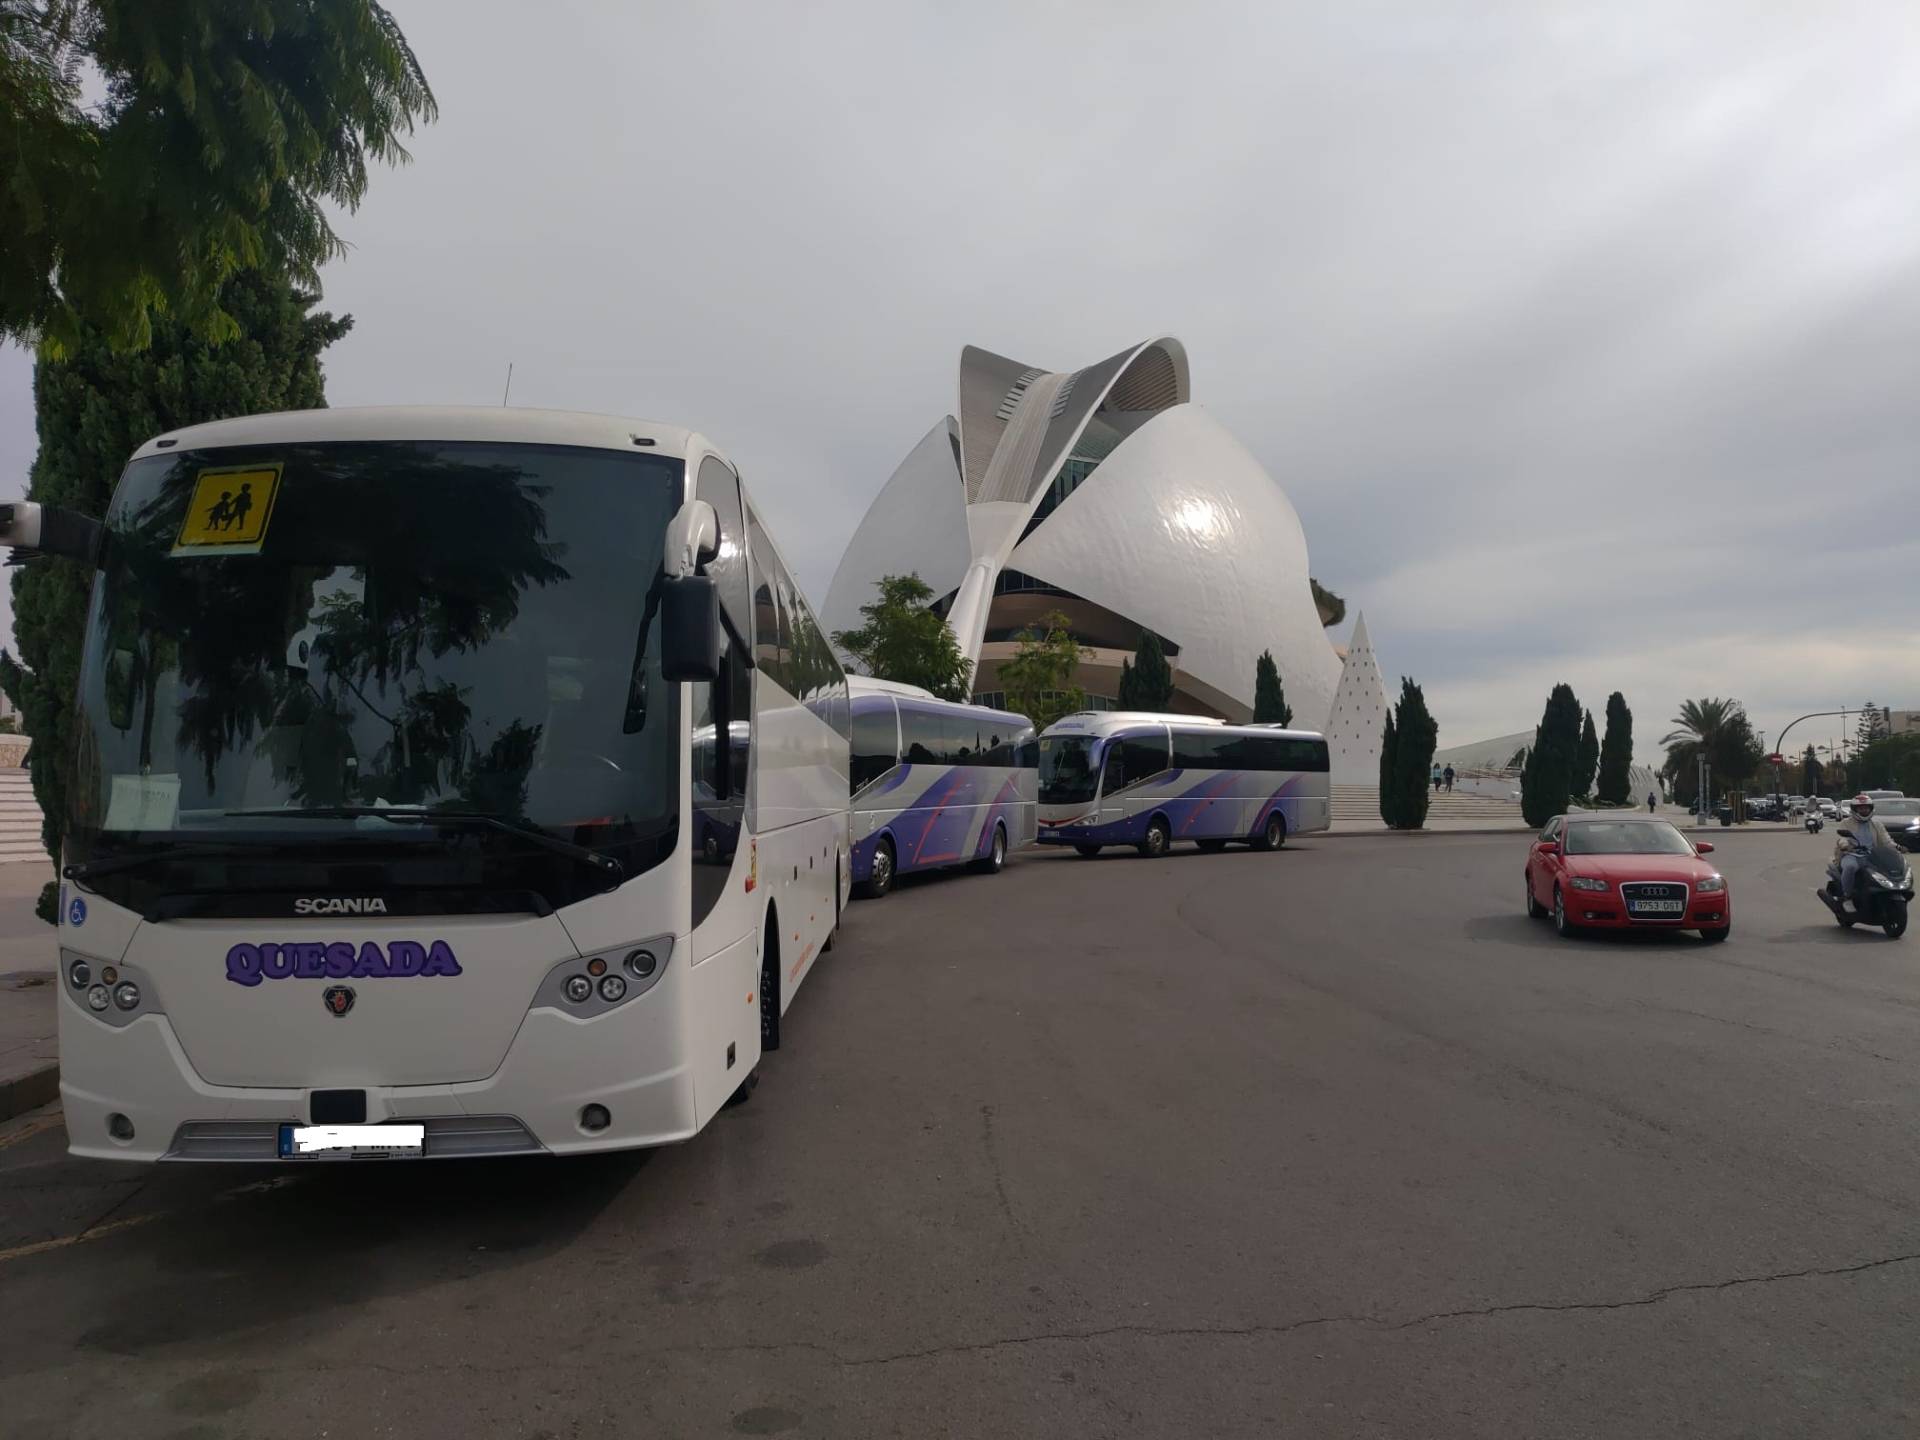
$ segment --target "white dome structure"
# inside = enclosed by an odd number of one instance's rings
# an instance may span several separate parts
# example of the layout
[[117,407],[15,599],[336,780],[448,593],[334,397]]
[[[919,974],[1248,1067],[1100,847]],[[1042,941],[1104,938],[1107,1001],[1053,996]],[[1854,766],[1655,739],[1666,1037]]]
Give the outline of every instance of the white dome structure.
[[1330,753],[1331,783],[1377,785],[1388,701],[1363,614],[1358,616],[1348,644],[1332,707],[1325,728]]
[[829,632],[855,628],[883,575],[918,573],[975,669],[975,698],[997,703],[998,664],[1015,653],[1017,632],[1053,609],[1066,613],[1083,650],[1079,681],[1096,705],[1112,703],[1123,660],[1130,660],[1144,628],[1160,636],[1174,671],[1174,710],[1250,719],[1257,658],[1271,649],[1299,724],[1315,727],[1330,713],[1342,665],[1327,639],[1311,588],[1305,534],[1285,493],[1246,449],[1191,399],[1187,355],[1179,341],[1162,336],[1076,372],[1048,372],[969,346],[962,353],[959,381],[960,416],[937,423],[894,472],[855,532],[829,589],[822,615]]

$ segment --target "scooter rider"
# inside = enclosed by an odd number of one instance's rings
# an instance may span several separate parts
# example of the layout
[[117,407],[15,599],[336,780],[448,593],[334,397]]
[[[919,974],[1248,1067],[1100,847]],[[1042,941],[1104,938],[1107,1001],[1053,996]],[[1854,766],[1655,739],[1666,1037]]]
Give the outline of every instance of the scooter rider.
[[1874,818],[1874,801],[1862,792],[1849,803],[1850,814],[1838,823],[1835,854],[1839,865],[1842,899],[1851,899],[1856,876],[1867,855],[1883,846],[1892,847],[1892,838],[1883,823]]

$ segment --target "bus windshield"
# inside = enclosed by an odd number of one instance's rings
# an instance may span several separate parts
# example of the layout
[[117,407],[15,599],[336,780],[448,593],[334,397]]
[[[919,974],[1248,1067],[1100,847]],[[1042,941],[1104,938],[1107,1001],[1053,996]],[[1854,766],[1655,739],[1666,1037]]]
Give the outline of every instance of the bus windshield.
[[677,688],[662,682],[652,632],[663,531],[679,500],[681,460],[594,449],[516,444],[379,442],[226,449],[150,457],[131,464],[114,495],[80,683],[79,749],[64,860],[100,874],[86,883],[128,904],[164,893],[333,888],[532,891],[554,906],[598,891],[670,853],[678,825]]
[[1041,804],[1070,804],[1090,802],[1095,798],[1100,773],[1091,763],[1095,742],[1090,736],[1043,736],[1039,741],[1039,778],[1038,799]]

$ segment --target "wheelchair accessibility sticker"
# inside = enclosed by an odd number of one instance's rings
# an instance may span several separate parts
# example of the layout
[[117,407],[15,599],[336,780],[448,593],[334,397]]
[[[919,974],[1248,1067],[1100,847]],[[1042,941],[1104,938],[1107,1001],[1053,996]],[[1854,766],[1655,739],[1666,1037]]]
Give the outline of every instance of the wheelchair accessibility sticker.
[[187,554],[210,555],[256,554],[262,547],[281,478],[280,463],[203,469],[199,472],[192,499],[171,553],[175,557]]

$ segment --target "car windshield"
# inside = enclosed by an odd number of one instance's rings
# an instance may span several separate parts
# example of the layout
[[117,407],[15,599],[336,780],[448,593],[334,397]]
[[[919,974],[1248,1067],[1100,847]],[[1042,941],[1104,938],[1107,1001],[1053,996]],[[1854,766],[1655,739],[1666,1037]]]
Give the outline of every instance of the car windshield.
[[[361,880],[369,858],[382,860],[381,885],[406,887],[408,858],[438,852],[435,885],[528,885],[557,903],[605,887],[592,868],[513,834],[516,829],[593,848],[632,875],[671,849],[677,821],[676,688],[663,683],[650,637],[662,534],[679,496],[680,460],[582,448],[495,444],[360,443],[188,452],[136,460],[116,490],[80,681],[80,767],[70,799],[69,862],[218,850],[220,858],[170,887],[248,889],[267,882],[249,867],[256,857],[297,855],[304,863],[345,855]],[[490,817],[505,824],[462,823],[457,846],[433,828],[350,813],[363,808]],[[118,866],[100,889],[152,882],[146,867]],[[476,865],[449,870],[448,852],[471,852]]]
[[1041,804],[1072,804],[1089,802],[1094,798],[1100,774],[1092,762],[1095,740],[1085,736],[1043,736],[1039,742],[1039,766],[1038,799]]
[[1651,854],[1689,855],[1694,853],[1691,844],[1668,823],[1643,821],[1601,822],[1586,821],[1568,824],[1566,835],[1566,851],[1568,855]]

